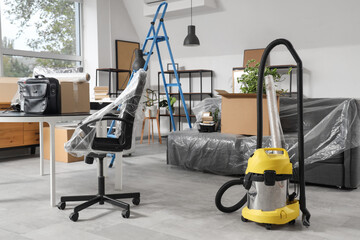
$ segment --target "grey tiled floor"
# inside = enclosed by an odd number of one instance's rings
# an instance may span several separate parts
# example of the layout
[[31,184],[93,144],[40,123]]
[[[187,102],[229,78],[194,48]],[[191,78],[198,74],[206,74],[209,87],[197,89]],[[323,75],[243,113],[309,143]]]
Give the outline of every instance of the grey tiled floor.
[[[232,178],[184,170],[166,165],[166,146],[157,144],[138,144],[136,153],[131,157],[124,158],[124,192],[141,191],[141,204],[131,208],[131,216],[128,220],[122,218],[120,209],[109,205],[96,205],[81,212],[79,222],[73,223],[67,218],[75,204],[71,204],[63,211],[49,207],[49,176],[38,176],[39,166],[37,156],[0,159],[0,240],[18,239],[51,240],[57,239],[70,240],[148,239],[166,240],[179,239],[318,239],[360,239],[360,190],[345,190],[313,186],[307,186],[308,207],[312,214],[310,229],[302,227],[299,221],[293,226],[284,225],[276,227],[271,231],[267,231],[263,226],[253,223],[243,223],[240,219],[240,211],[232,214],[225,214],[218,211],[214,204],[215,193],[223,183]],[[81,162],[71,164],[57,163],[57,178],[58,199],[61,195],[90,194],[97,192],[96,165],[87,165]],[[109,170],[107,181],[107,192],[114,192],[113,170]],[[240,188],[229,193],[229,199],[238,199],[244,191]],[[48,161],[45,168],[48,172]]]

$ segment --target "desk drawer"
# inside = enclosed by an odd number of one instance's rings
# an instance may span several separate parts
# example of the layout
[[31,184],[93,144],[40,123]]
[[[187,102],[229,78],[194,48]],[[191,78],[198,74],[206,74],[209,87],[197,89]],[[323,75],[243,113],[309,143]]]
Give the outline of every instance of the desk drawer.
[[22,123],[0,123],[0,132],[3,131],[23,131],[24,129],[24,124]]
[[2,130],[0,130],[0,148],[5,148],[9,147],[22,146],[23,144],[23,131]]
[[39,132],[38,130],[34,130],[32,131],[24,131],[24,145],[32,145],[39,144]]
[[36,130],[39,131],[39,123],[36,122],[32,123],[34,122],[30,122],[28,123],[24,123],[24,131],[32,130]]
[[9,108],[10,108],[10,104],[0,103],[0,110],[5,110]]

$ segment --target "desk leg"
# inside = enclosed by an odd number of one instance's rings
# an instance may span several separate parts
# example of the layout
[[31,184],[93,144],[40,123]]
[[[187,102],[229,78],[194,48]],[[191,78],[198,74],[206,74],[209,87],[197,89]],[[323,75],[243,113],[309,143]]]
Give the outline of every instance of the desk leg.
[[50,133],[50,206],[54,207],[55,206],[56,196],[55,177],[55,123],[49,123]]
[[39,125],[39,136],[40,134],[39,142],[40,148],[39,146],[40,156],[40,176],[43,176],[44,174],[44,157],[43,152],[44,154],[43,147],[43,122],[40,122]]
[[122,190],[122,162],[123,152],[119,152],[121,153],[116,153],[115,164],[115,190]]

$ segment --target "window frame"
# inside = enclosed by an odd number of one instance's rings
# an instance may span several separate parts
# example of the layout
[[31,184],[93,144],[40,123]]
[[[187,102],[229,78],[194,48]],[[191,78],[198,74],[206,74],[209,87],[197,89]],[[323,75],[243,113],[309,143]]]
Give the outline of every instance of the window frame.
[[48,59],[61,60],[66,60],[80,62],[79,67],[83,67],[84,60],[83,53],[84,51],[83,42],[83,0],[65,0],[67,1],[80,3],[77,5],[79,8],[76,12],[75,23],[77,28],[76,35],[76,55],[69,55],[47,52],[43,52],[24,50],[20,50],[4,48],[2,42],[3,41],[2,34],[1,11],[0,14],[0,76],[4,77],[3,56],[7,55],[8,56],[13,56],[28,57]]

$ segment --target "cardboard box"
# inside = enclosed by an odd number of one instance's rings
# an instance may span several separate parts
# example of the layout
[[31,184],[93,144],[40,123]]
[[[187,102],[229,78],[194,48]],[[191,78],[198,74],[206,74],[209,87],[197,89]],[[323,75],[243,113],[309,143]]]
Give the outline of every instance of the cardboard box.
[[89,83],[85,82],[68,82],[62,81],[60,82],[61,92],[61,113],[88,113],[90,110],[90,102]]
[[11,77],[0,77],[0,103],[11,103],[11,101],[18,89],[17,80],[18,82],[19,78]]
[[[225,133],[247,135],[257,135],[257,94],[230,93],[226,91],[222,90],[215,90],[222,96],[221,115],[221,133]],[[267,100],[265,94],[263,97],[263,136],[270,136],[270,126],[268,112]],[[279,97],[278,99],[278,110],[279,108]]]
[[[75,129],[74,128],[64,127],[56,127],[55,130],[55,160],[59,162],[64,162],[69,163],[79,161],[83,161],[85,157],[75,157],[66,152],[64,148],[64,143],[68,141],[71,137]],[[50,130],[48,126],[44,125],[43,131],[44,147],[44,159],[50,160]]]

